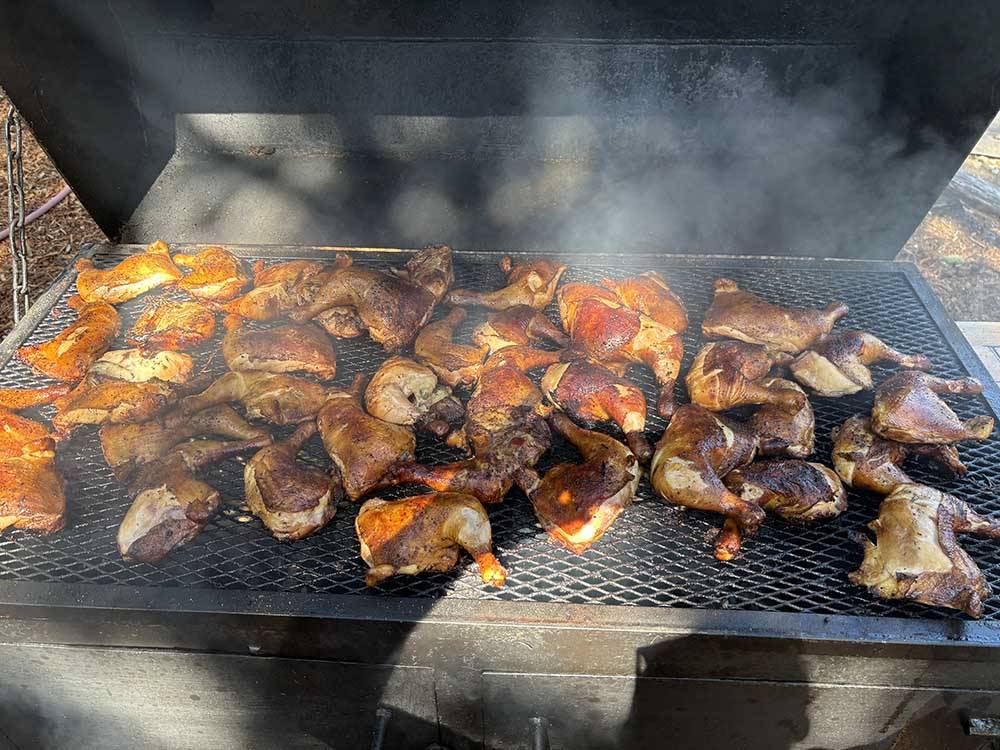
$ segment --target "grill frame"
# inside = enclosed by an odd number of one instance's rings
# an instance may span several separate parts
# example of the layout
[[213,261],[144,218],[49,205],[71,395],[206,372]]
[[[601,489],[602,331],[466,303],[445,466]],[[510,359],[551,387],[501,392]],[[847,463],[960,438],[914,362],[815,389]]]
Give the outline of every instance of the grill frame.
[[[53,583],[0,580],[0,609],[7,611],[24,607],[91,608],[161,612],[268,615],[370,620],[504,623],[514,625],[548,624],[569,627],[653,628],[661,631],[711,633],[886,643],[957,643],[994,646],[1000,643],[1000,620],[973,622],[962,620],[735,610],[502,601],[446,598],[430,599],[389,596],[368,597],[355,595]],[[738,268],[815,271],[892,272],[903,276],[965,371],[983,381],[985,399],[994,413],[1000,413],[1000,391],[913,265],[895,262],[713,256],[675,256],[664,254],[628,254],[629,262],[648,267],[694,265],[719,269]],[[76,278],[69,267],[0,345],[0,367],[4,366],[22,341],[30,335]],[[240,257],[329,257],[335,251],[403,254],[413,250],[288,246],[226,246]],[[621,257],[613,254],[574,254],[571,261],[577,265],[606,265]],[[456,250],[457,258],[474,263],[495,263],[496,253]],[[142,247],[93,245],[81,250],[84,258],[105,250],[139,251]],[[183,252],[197,246],[177,245],[173,250]],[[534,252],[517,255],[545,255]]]

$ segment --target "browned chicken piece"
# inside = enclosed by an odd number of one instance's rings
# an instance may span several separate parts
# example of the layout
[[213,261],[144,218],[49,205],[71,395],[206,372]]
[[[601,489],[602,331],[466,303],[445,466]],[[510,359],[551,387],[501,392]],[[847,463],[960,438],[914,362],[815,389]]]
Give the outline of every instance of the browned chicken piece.
[[262,449],[247,463],[244,473],[246,503],[278,540],[292,541],[304,538],[323,528],[335,516],[337,504],[344,494],[338,477],[317,468],[301,465],[295,459],[302,447],[317,431],[316,422],[311,421],[301,424],[289,438]]
[[756,410],[749,420],[750,427],[758,436],[760,456],[786,455],[795,458],[803,458],[813,454],[815,442],[815,416],[811,405],[803,390],[794,382],[778,378],[766,378],[756,382],[760,387],[773,391],[783,390],[801,395],[801,405],[798,407],[779,404],[767,404]]
[[394,466],[413,461],[416,444],[413,432],[407,427],[383,421],[368,414],[361,408],[361,379],[357,376],[350,390],[335,389],[331,391],[317,418],[317,423],[326,451],[340,472],[346,494],[350,500],[355,501],[377,486],[382,477]]
[[876,388],[871,420],[872,430],[881,437],[905,443],[951,443],[963,441],[983,441],[989,438],[994,426],[994,418],[986,416],[978,416],[963,422],[937,394],[975,395],[982,392],[981,384],[973,378],[948,380],[913,371],[897,373],[884,381]]
[[216,321],[215,313],[202,302],[194,301],[156,301],[144,309],[134,324],[127,339],[128,343],[140,347],[146,351],[166,350],[171,351],[181,351],[198,347],[212,337],[215,331]]
[[611,291],[594,285],[574,283],[562,286],[557,294],[562,322],[574,344],[590,358],[603,364],[623,377],[630,364],[644,364],[651,369],[661,388],[656,410],[666,418],[674,412],[673,388],[679,373],[683,352],[682,337],[672,329],[624,305]]
[[59,398],[64,396],[71,391],[71,386],[64,384],[56,384],[37,388],[28,389],[14,388],[0,388],[0,408],[12,411],[17,411],[51,403]]
[[644,394],[637,385],[617,375],[606,368],[588,361],[577,361],[570,363],[560,363],[550,366],[541,380],[541,389],[548,401],[588,429],[592,429],[601,423],[612,422],[621,429],[632,452],[642,463],[646,463],[652,455],[652,449],[644,434],[647,407]]
[[471,496],[453,492],[440,492],[392,500],[373,498],[363,504],[355,522],[356,533],[360,543],[361,557],[369,567],[365,582],[373,587],[392,575],[416,575],[423,572],[442,572],[450,570],[458,564],[461,549],[466,551],[478,565],[482,582],[499,587],[504,585],[506,572],[492,553],[492,540],[489,519],[481,503]]
[[336,338],[350,339],[359,337],[365,334],[367,329],[357,312],[351,307],[332,307],[318,314],[312,321],[325,330],[327,334]]
[[415,338],[414,351],[416,359],[431,368],[446,385],[453,387],[460,384],[473,384],[478,377],[481,366],[489,350],[486,345],[471,346],[452,342],[455,328],[465,320],[466,314],[464,309],[456,307],[451,309],[445,317],[425,326]]
[[110,269],[97,269],[91,259],[80,259],[75,266],[77,273],[77,289],[80,296],[86,302],[103,301],[112,304],[118,304],[129,300],[157,287],[177,282],[183,274],[170,258],[168,245],[160,240],[148,245],[143,253],[129,256]]
[[178,282],[178,286],[193,297],[223,302],[237,297],[247,285],[249,278],[244,271],[242,262],[222,247],[210,246],[195,254],[178,254],[173,256],[174,263],[180,267],[192,270]]
[[[304,301],[294,291],[304,280],[322,274],[325,270],[324,265],[318,261],[308,260],[293,260],[268,266],[260,259],[253,264],[254,287],[242,296],[228,302],[221,308],[227,313],[257,321],[266,321],[280,317]],[[331,270],[352,265],[350,257],[342,254],[338,254]]]
[[788,389],[783,387],[769,388],[763,385],[763,381],[774,382],[768,375],[776,365],[784,365],[791,361],[790,356],[784,352],[738,341],[726,341],[706,344],[696,354],[685,380],[691,401],[713,411],[721,411],[748,404],[772,404],[795,410],[800,409],[806,398],[800,389]]
[[201,393],[184,398],[181,402],[182,411],[189,415],[220,404],[239,402],[244,406],[248,418],[264,420],[277,425],[295,424],[314,418],[326,400],[329,390],[318,384],[295,376],[257,371],[227,372]]
[[142,382],[130,382],[113,379],[103,379],[89,374],[74,390],[53,402],[57,412],[51,421],[60,439],[67,437],[72,430],[83,424],[118,424],[148,421],[162,412],[180,396],[179,385],[156,380]]
[[329,274],[318,288],[310,288],[307,302],[290,311],[289,316],[295,322],[305,322],[331,308],[347,306],[354,308],[373,340],[382,344],[386,351],[394,352],[404,348],[412,342],[421,328],[430,318],[435,306],[442,298],[453,281],[451,250],[445,246],[430,246],[415,254],[407,263],[404,270],[392,275],[368,268],[352,266]]
[[726,487],[745,501],[755,503],[788,521],[809,523],[832,519],[847,509],[847,493],[836,473],[831,469],[818,463],[792,459],[755,462],[731,472],[723,479]]
[[549,260],[541,259],[515,264],[509,256],[503,256],[499,263],[500,268],[507,278],[507,286],[491,292],[480,292],[468,289],[454,289],[449,296],[449,303],[453,305],[470,306],[481,306],[496,310],[502,310],[521,305],[526,305],[539,310],[547,306],[552,300],[559,281],[567,267]]
[[600,284],[613,292],[623,304],[643,314],[676,333],[682,333],[688,326],[687,312],[682,300],[671,290],[664,279],[656,271],[649,271],[623,280],[605,279]]
[[881,503],[878,518],[867,525],[877,536],[874,544],[865,534],[859,534],[856,540],[864,547],[864,558],[859,569],[849,574],[851,582],[866,587],[879,598],[900,599],[960,610],[975,618],[982,617],[982,602],[991,595],[991,589],[977,565],[958,543],[955,533],[969,533],[1000,540],[1000,523],[977,514],[962,500],[924,485],[905,484],[899,486]]
[[552,426],[578,449],[584,460],[582,464],[564,463],[551,468],[537,486],[527,491],[542,527],[554,539],[572,552],[580,554],[601,538],[635,496],[641,473],[638,461],[633,453],[620,442],[604,434],[579,428],[565,415],[556,412],[550,419]]
[[78,311],[78,318],[52,339],[43,343],[22,346],[17,351],[17,358],[37,372],[48,377],[65,382],[76,382],[83,378],[89,368],[111,345],[119,331],[120,319],[114,307],[105,302],[84,303],[79,297],[72,297],[68,303],[70,307]]
[[726,521],[715,543],[715,557],[723,561],[732,559],[740,550],[740,536],[751,536],[765,519],[765,512],[756,502],[749,502],[729,491],[721,481],[729,472],[750,462],[756,452],[756,437],[747,427],[696,405],[686,405],[679,408],[656,446],[650,469],[651,485],[662,497],[673,504],[726,515]]
[[702,323],[702,332],[708,338],[731,338],[750,343],[763,345],[793,354],[803,351],[823,335],[829,333],[836,322],[848,313],[848,305],[835,301],[822,310],[775,305],[749,292],[741,290],[734,281],[725,278],[714,281],[715,295]]
[[[55,446],[45,425],[18,415],[6,409],[0,409],[0,531],[9,527],[49,533],[62,529],[65,522],[65,501],[62,478],[55,464]],[[8,403],[18,403],[12,396]]]
[[146,353],[139,349],[128,349],[108,351],[91,366],[89,374],[133,382],[143,382],[154,379],[175,383],[184,383],[189,380],[194,366],[194,361],[190,355],[174,351],[161,351]]
[[790,366],[794,378],[820,396],[837,397],[875,388],[873,378],[868,366],[877,363],[892,362],[906,369],[929,370],[932,364],[925,355],[907,355],[889,346],[871,334],[856,330],[845,330],[831,333],[822,337],[807,351],[799,355]]
[[247,440],[268,435],[264,429],[251,425],[228,405],[218,405],[186,416],[180,409],[175,409],[158,419],[145,422],[128,424],[104,424],[98,432],[105,461],[120,481],[126,481],[139,467],[159,459],[175,446],[192,437],[210,435]]
[[223,358],[232,371],[262,371],[276,373],[290,373],[301,372],[313,375],[322,380],[334,379],[336,372],[336,356],[330,337],[313,324],[280,326],[266,329],[254,329],[242,324],[240,318],[227,318],[226,323],[229,328],[222,343]]
[[366,389],[364,399],[367,412],[375,417],[394,424],[418,427],[440,437],[447,435],[451,430],[451,425],[460,423],[464,415],[464,405],[453,396],[450,388],[439,384],[437,376],[427,367],[404,357],[394,356],[385,361],[372,377]]
[[186,543],[199,533],[215,514],[221,501],[218,490],[195,476],[197,472],[215,462],[271,444],[271,437],[266,436],[242,441],[222,441],[202,440],[185,443],[176,447],[160,460],[146,465],[128,488],[133,501],[118,530],[117,541],[119,551],[124,560],[151,563],[159,561],[176,548]]
[[561,347],[568,347],[569,339],[559,328],[552,323],[544,313],[528,305],[520,305],[491,313],[486,321],[473,331],[472,338],[477,345],[486,347],[492,353],[509,346],[526,345],[536,341],[546,340]]
[[833,430],[832,463],[843,482],[850,487],[887,495],[901,484],[913,484],[913,480],[900,467],[910,455],[922,455],[956,475],[965,474],[966,468],[959,458],[956,448],[950,444],[905,444],[879,437],[872,431],[868,415],[855,415]]

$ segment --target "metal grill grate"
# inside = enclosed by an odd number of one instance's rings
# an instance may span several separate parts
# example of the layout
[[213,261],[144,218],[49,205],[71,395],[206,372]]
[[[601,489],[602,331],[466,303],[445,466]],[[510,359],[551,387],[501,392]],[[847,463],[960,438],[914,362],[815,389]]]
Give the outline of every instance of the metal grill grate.
[[[710,540],[721,522],[718,516],[672,508],[655,499],[645,478],[636,502],[596,546],[578,557],[550,543],[536,522],[529,502],[516,490],[503,505],[490,509],[496,553],[509,571],[506,589],[483,588],[472,565],[452,573],[396,578],[378,590],[366,589],[352,524],[358,507],[343,502],[329,527],[309,539],[291,544],[277,542],[234,501],[193,541],[158,566],[123,563],[116,552],[114,533],[130,501],[103,461],[93,428],[80,429],[58,459],[67,480],[68,528],[48,538],[15,531],[0,536],[0,579],[113,585],[482,599],[941,618],[962,616],[915,605],[879,602],[845,578],[860,560],[860,551],[847,535],[875,516],[878,498],[852,493],[849,510],[833,522],[809,527],[794,526],[772,517],[744,547],[742,559],[725,565],[712,558]],[[605,258],[602,265],[574,265],[565,281],[594,281],[656,267],[685,301],[691,315],[685,369],[699,342],[700,319],[710,300],[712,279],[723,274],[779,303],[817,306],[839,298],[852,307],[847,325],[868,330],[904,350],[929,354],[939,375],[956,376],[967,374],[905,275],[889,266],[878,272],[852,270],[848,263],[777,270],[743,262],[644,260]],[[960,481],[944,478],[914,460],[907,468],[917,480],[957,493],[986,515],[1000,516],[1000,497],[993,487],[1000,476],[1000,437],[983,444],[960,448],[970,472]],[[870,394],[838,399],[814,399],[818,458],[828,464],[831,428],[852,414],[869,409]],[[379,347],[366,340],[338,343],[338,384],[346,385],[356,372],[371,373],[385,356]],[[493,289],[503,278],[488,257],[456,253],[456,284]],[[996,589],[1000,590],[1000,545],[967,537],[963,543]],[[242,498],[242,463],[234,460],[219,465],[205,475],[228,498]],[[47,340],[75,315],[65,306],[72,285],[28,340]],[[1,371],[0,386],[33,386],[44,382],[14,360]],[[456,459],[460,454],[422,436],[417,454],[428,463]],[[962,418],[990,411],[984,399],[952,400]],[[558,442],[539,468],[576,458],[571,448]],[[649,372],[636,367],[631,374],[654,403],[657,389]],[[149,300],[149,295],[120,306],[126,328]],[[328,464],[320,441],[312,440],[302,458],[320,465]],[[394,256],[361,252],[355,262],[386,268]],[[103,247],[94,260],[105,267],[119,261],[124,249]],[[222,372],[223,359],[200,354],[200,362],[208,372]],[[987,602],[985,618],[1000,619],[1000,595]],[[666,425],[654,414],[648,424],[649,437],[657,439]],[[467,331],[482,318],[474,314],[467,323]]]

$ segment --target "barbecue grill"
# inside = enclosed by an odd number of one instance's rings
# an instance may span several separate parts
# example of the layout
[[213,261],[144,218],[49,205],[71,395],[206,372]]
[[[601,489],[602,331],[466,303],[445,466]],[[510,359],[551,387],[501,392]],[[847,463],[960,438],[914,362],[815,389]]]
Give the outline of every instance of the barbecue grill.
[[[237,256],[268,262],[351,251],[356,262],[382,269],[403,264],[407,247],[446,240],[455,252],[456,286],[499,287],[498,250],[564,256],[568,281],[592,281],[656,269],[689,306],[685,369],[696,349],[713,279],[723,275],[777,303],[817,306],[838,298],[851,306],[850,322],[905,350],[926,352],[942,376],[974,375],[987,383],[983,397],[955,403],[959,416],[1000,411],[1000,394],[913,266],[890,261],[988,121],[1000,65],[970,44],[989,18],[923,4],[743,8],[737,3],[623,8],[588,2],[569,8],[479,4],[415,9],[391,3],[347,3],[333,14],[303,2],[222,6],[190,0],[169,7],[118,0],[100,8],[52,1],[12,7],[0,53],[0,79],[98,222],[117,242],[80,251],[104,268],[160,236],[181,252],[220,241]],[[595,547],[577,556],[549,543],[519,492],[490,511],[496,552],[510,573],[505,589],[485,589],[471,570],[391,580],[378,589],[365,589],[349,503],[320,534],[292,544],[277,543],[242,507],[242,463],[226,461],[207,474],[230,502],[201,535],[157,566],[121,562],[113,538],[129,500],[101,458],[93,430],[83,429],[59,457],[70,503],[66,530],[48,537],[13,531],[0,537],[0,746],[25,747],[547,747],[699,747],[886,747],[904,735],[915,747],[974,748],[1000,730],[1000,597],[987,600],[984,619],[874,598],[845,579],[862,557],[850,534],[876,515],[877,499],[852,492],[849,510],[833,522],[801,528],[771,518],[732,564],[713,560],[708,540],[720,520],[656,501],[645,479],[636,502]],[[75,273],[68,268],[0,345],[0,387],[44,382],[9,357],[20,344],[48,338],[69,320]],[[961,447],[970,473],[954,481],[916,462],[913,477],[966,498],[982,514],[1000,514],[1000,441]],[[831,428],[868,406],[869,395],[814,400],[818,457],[829,457]],[[385,353],[366,339],[338,343],[338,385],[376,369]],[[1000,590],[1000,546],[969,538],[962,544]],[[418,455],[435,462],[457,456],[435,440],[420,438]],[[539,468],[574,457],[559,440]],[[198,354],[200,370],[218,375],[223,361]],[[120,306],[126,326],[146,301],[141,298]],[[326,466],[322,447],[312,442],[304,460]],[[649,399],[657,389],[648,373],[634,372]],[[647,430],[656,437],[666,425],[652,414]]]

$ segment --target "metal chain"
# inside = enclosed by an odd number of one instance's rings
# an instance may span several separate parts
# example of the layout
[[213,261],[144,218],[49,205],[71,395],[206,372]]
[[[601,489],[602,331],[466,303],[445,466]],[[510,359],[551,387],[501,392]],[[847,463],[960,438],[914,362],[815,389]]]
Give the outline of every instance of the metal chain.
[[20,119],[8,98],[8,109],[3,125],[8,187],[8,219],[12,277],[13,309],[13,318],[16,323],[27,310],[29,305],[28,288],[28,267],[29,251],[26,239],[25,226],[25,209],[22,152],[22,135]]

